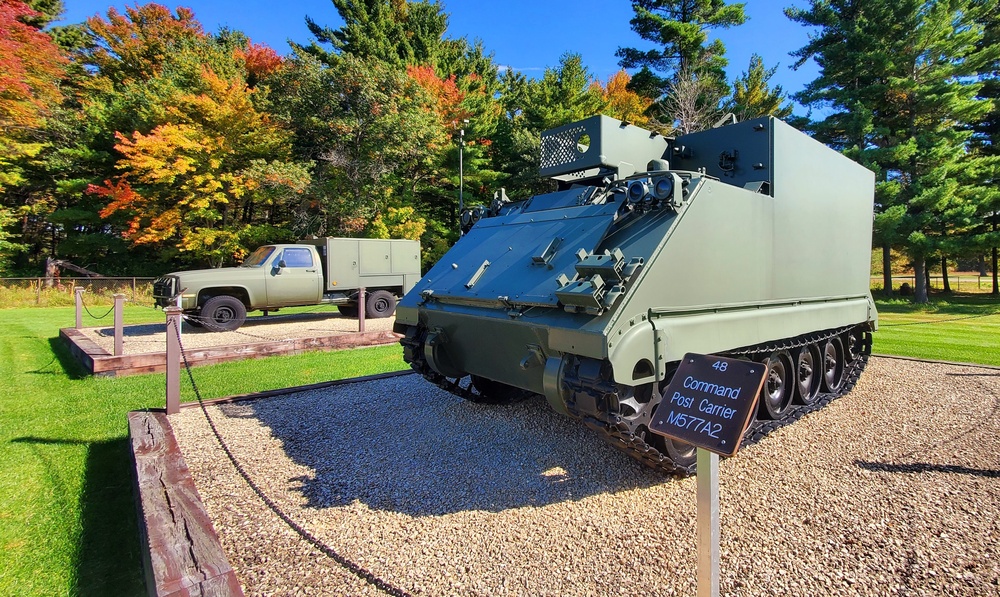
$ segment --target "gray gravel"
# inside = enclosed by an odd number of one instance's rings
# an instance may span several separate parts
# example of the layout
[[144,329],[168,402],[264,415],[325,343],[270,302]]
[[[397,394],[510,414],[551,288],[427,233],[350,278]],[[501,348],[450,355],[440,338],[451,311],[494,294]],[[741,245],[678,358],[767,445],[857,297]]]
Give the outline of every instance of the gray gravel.
[[[244,325],[232,332],[213,332],[200,328],[195,328],[186,323],[182,324],[182,341],[186,350],[267,342],[276,342],[297,339],[354,333],[358,331],[358,319],[342,316],[334,309],[326,308],[315,312],[285,315],[281,313],[267,316],[252,314]],[[123,326],[123,349],[125,355],[159,352],[165,352],[166,348],[165,322]],[[84,335],[110,354],[114,347],[114,327],[91,327],[80,330]],[[366,332],[392,331],[394,317],[377,319],[366,319]]]
[[[229,446],[267,495],[291,517],[336,552],[386,585],[412,595],[694,595],[696,565],[694,480],[662,477],[605,445],[579,423],[552,413],[541,398],[506,407],[473,405],[441,391],[415,375],[208,408]],[[853,393],[721,463],[722,593],[729,595],[1000,595],[1000,483],[1000,370],[873,358]],[[171,417],[179,442],[225,548],[248,595],[372,595],[385,594],[298,537],[255,496],[224,456],[198,408]]]

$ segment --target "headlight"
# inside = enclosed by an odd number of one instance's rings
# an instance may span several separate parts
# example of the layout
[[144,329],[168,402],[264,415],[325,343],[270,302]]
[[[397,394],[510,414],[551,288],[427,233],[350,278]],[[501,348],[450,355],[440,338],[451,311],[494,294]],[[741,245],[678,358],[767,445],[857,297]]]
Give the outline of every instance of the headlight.
[[630,202],[636,203],[642,200],[645,195],[647,194],[648,190],[645,180],[635,180],[628,184],[627,195]]
[[658,199],[663,200],[671,197],[674,187],[672,177],[664,177],[657,180],[654,187],[654,196]]

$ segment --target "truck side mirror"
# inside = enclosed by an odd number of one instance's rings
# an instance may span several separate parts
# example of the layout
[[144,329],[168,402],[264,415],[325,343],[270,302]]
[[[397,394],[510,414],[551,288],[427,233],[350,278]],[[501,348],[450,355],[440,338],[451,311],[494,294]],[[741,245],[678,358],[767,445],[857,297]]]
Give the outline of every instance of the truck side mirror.
[[283,260],[279,260],[277,266],[279,268],[285,268],[287,267],[286,262],[282,259]]

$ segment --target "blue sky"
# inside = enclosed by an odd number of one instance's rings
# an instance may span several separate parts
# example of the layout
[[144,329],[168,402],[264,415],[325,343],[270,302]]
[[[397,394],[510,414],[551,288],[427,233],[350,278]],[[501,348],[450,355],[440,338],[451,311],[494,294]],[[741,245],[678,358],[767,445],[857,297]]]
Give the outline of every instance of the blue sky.
[[[614,53],[619,46],[646,47],[630,28],[629,21],[633,14],[630,0],[444,0],[442,4],[450,17],[447,36],[482,40],[487,51],[492,52],[498,64],[519,70],[530,76],[540,76],[546,67],[556,66],[564,52],[579,53],[594,76],[604,80],[619,69]],[[788,54],[807,43],[809,30],[788,20],[783,13],[784,6],[806,6],[806,0],[746,0],[748,20],[743,26],[717,33],[727,47],[730,79],[746,69],[751,55],[756,52],[762,56],[766,67],[780,66],[771,83],[780,84],[789,94],[798,91],[818,74],[818,69],[810,62],[795,72],[788,67],[794,62]],[[287,40],[307,43],[311,36],[304,22],[306,14],[320,24],[336,27],[342,24],[330,0],[302,0],[280,3],[262,0],[190,0],[178,3],[160,1],[168,7],[188,6],[207,30],[213,33],[223,26],[241,30],[256,42],[263,42],[282,53],[288,52]],[[105,15],[109,5],[121,9],[136,2],[110,2],[106,0],[64,0],[66,11],[62,24],[79,22],[98,13]]]

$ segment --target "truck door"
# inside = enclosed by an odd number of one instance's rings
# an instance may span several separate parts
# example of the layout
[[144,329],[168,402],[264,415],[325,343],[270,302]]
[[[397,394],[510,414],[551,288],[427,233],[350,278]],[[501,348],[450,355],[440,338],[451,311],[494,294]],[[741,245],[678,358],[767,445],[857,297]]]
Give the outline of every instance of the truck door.
[[[321,297],[322,274],[313,249],[309,247],[284,247],[280,253],[274,257],[266,279],[266,287],[268,307],[318,304]],[[279,267],[279,262],[283,262],[284,267]]]

